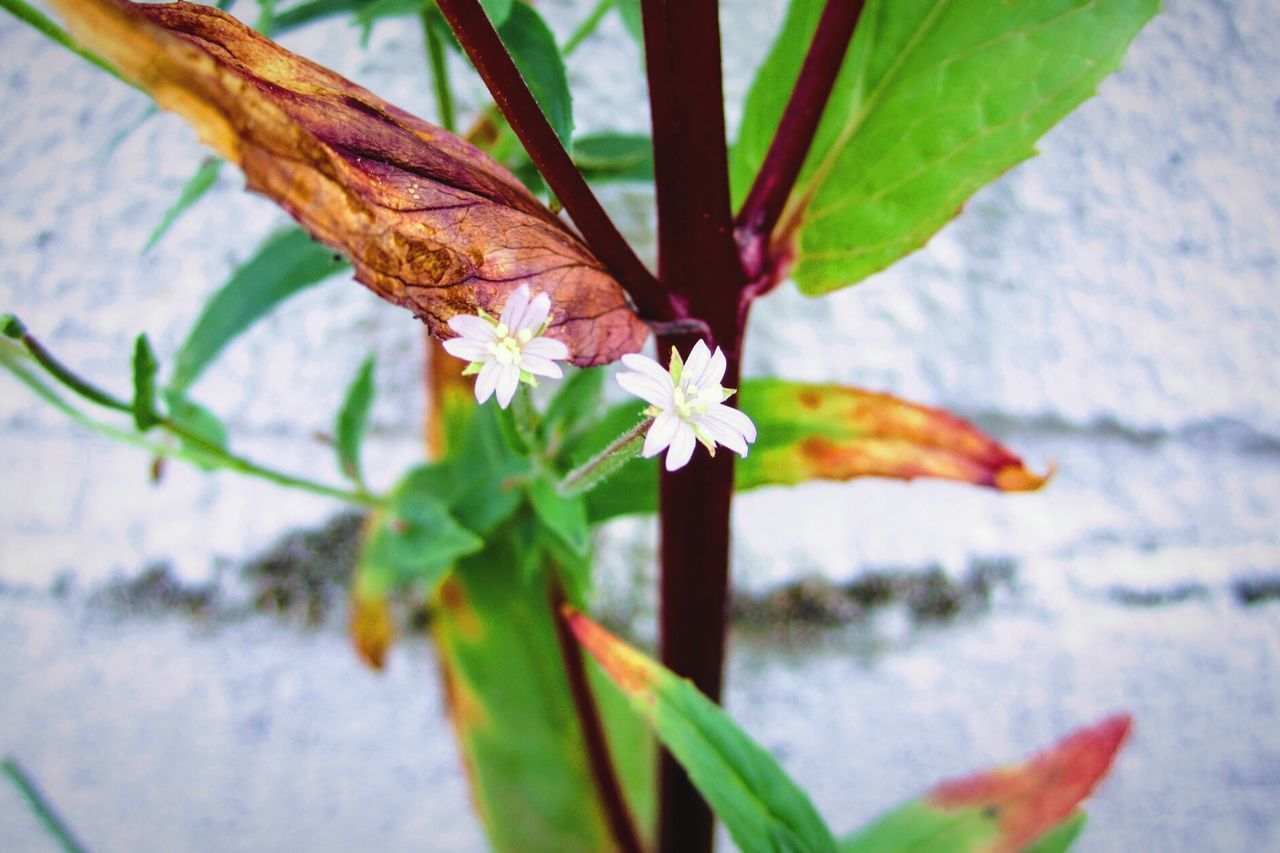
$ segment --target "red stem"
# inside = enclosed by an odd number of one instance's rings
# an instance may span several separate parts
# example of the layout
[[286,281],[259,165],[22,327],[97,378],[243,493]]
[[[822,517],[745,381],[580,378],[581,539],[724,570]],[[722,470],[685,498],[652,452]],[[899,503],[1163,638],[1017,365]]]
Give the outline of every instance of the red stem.
[[563,607],[566,603],[563,587],[558,577],[552,577],[550,585],[550,604],[559,648],[565,668],[576,713],[581,727],[592,777],[611,832],[621,853],[642,853],[644,849],[617,777],[594,697],[588,680],[581,649],[563,616]]
[[[643,0],[646,57],[652,116],[657,197],[660,280],[683,301],[686,315],[704,322],[709,344],[724,347],[730,365],[724,382],[736,385],[743,314],[738,297],[746,280],[733,232],[724,126],[717,0]],[[733,476],[732,453],[723,453],[712,459],[700,452],[684,470],[662,476],[660,491],[661,564],[660,621],[662,662],[673,671],[689,678],[707,696],[718,702],[722,684],[728,579],[729,515]],[[711,812],[680,766],[664,751],[659,768],[659,851],[710,851],[714,826]],[[684,355],[701,334],[674,331],[658,335],[659,355],[665,362],[674,344]]]
[[588,245],[631,296],[641,315],[647,319],[668,320],[676,317],[671,298],[646,267],[614,225],[556,135],[478,0],[438,0],[438,5],[501,111],[552,190],[568,212]]
[[812,41],[764,162],[737,217],[739,237],[744,246],[761,239],[767,240],[780,218],[810,149],[824,110],[845,58],[864,5],[863,0],[827,0]]

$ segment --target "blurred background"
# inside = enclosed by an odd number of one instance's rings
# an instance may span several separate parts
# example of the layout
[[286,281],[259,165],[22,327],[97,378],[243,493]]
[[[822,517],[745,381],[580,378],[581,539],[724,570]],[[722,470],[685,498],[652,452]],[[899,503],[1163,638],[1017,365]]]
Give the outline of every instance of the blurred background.
[[[851,384],[946,408],[986,428],[1037,470],[1058,466],[1043,492],[1010,496],[952,484],[867,481],[762,490],[736,503],[735,626],[728,681],[729,710],[807,787],[837,830],[850,828],[943,777],[1018,759],[1070,729],[1120,709],[1134,713],[1137,733],[1095,799],[1081,850],[1280,850],[1280,299],[1280,8],[1267,0],[1169,1],[1097,96],[1043,139],[1040,154],[983,191],[923,250],[859,286],[814,300],[785,285],[756,306],[748,336],[747,374]],[[0,752],[20,758],[93,850],[483,850],[444,713],[429,645],[402,643],[380,675],[361,667],[342,634],[343,583],[357,523],[335,502],[174,463],[154,485],[147,456],[79,430],[5,373],[0,393]],[[0,24],[0,311],[14,311],[53,351],[85,375],[124,390],[134,334],[146,330],[163,360],[172,357],[207,297],[286,219],[269,201],[246,194],[234,168],[147,254],[145,240],[206,153],[176,117],[149,114],[149,100],[4,15]],[[408,315],[341,276],[292,300],[229,349],[193,392],[228,421],[236,450],[275,466],[337,481],[330,448],[320,443],[362,358],[377,353],[377,398],[365,455],[372,485],[384,488],[422,455],[422,327]],[[366,50],[349,22],[330,21],[290,34],[283,43],[428,119],[435,109],[416,18],[379,23]],[[649,129],[639,52],[615,14],[568,61],[578,132]],[[653,636],[653,525],[628,519],[602,532],[597,609],[640,639]],[[725,0],[722,14],[729,127],[783,14],[780,0]],[[603,191],[609,210],[651,259],[653,191],[634,183]],[[0,848],[53,849],[13,789],[0,784]],[[541,0],[537,6],[562,38],[588,13],[591,3]],[[464,127],[485,91],[453,56]]]

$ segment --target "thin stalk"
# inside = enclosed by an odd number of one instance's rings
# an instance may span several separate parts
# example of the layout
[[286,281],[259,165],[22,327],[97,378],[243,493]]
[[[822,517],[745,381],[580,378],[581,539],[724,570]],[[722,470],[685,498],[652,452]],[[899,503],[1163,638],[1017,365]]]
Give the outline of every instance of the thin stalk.
[[571,216],[586,243],[627,291],[644,317],[661,320],[673,319],[675,311],[669,297],[614,225],[554,132],[478,0],[439,0],[439,6],[498,106],[553,192]]
[[[653,130],[658,214],[659,272],[662,283],[684,301],[685,315],[705,322],[710,344],[722,346],[729,361],[725,384],[737,384],[738,354],[746,307],[740,297],[746,282],[731,215],[723,107],[717,0],[643,0],[645,41]],[[689,678],[708,698],[719,701],[724,657],[729,544],[729,514],[733,477],[733,457],[727,453],[712,458],[700,453],[678,473],[663,472],[660,483],[660,643],[662,660],[672,671]],[[710,851],[713,837],[713,815],[680,766],[664,750],[659,767],[659,850],[665,853]],[[664,360],[674,344],[684,353],[702,335],[671,331],[658,336],[658,351]]]
[[456,132],[456,123],[454,105],[450,82],[444,43],[430,21],[429,11],[425,10],[420,13],[421,23],[433,81],[440,126],[452,133]]
[[85,849],[65,822],[21,766],[12,758],[6,757],[0,765],[4,773],[12,781],[37,817],[49,833],[67,853],[82,853]]
[[864,0],[827,0],[810,46],[766,157],[737,218],[740,239],[745,244],[756,238],[768,238],[779,220],[809,152],[827,102],[841,69],[864,5]]
[[[188,444],[175,446],[151,441],[135,432],[121,429],[93,418],[65,400],[0,347],[0,365],[48,403],[76,422],[104,436],[139,448],[154,456],[180,459],[195,465],[215,464],[219,467],[290,488],[369,507],[381,506],[384,502],[382,498],[362,490],[349,490],[330,486],[260,465],[233,453],[194,434],[167,418],[156,424],[171,434],[183,439]],[[200,451],[191,450],[188,445],[199,445]]]
[[567,58],[596,30],[604,17],[614,7],[614,0],[600,0],[589,14],[568,38],[561,48],[562,55]]
[[576,714],[581,728],[591,774],[612,835],[621,853],[642,853],[644,848],[620,785],[596,704],[587,676],[581,649],[565,621],[562,610],[567,603],[562,583],[554,571],[550,580],[549,597],[558,645],[564,665]]
[[558,486],[558,492],[564,496],[574,496],[592,489],[614,473],[639,453],[643,446],[645,435],[653,422],[653,418],[646,418],[624,433],[588,461],[568,473]]

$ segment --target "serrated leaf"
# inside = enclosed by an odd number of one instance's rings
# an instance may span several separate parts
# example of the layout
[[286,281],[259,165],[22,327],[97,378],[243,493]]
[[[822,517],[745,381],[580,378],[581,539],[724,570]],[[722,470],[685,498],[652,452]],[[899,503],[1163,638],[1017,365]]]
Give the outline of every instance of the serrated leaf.
[[358,279],[385,299],[414,311],[438,337],[452,336],[446,322],[458,313],[499,312],[509,293],[523,284],[549,295],[552,303],[549,334],[565,343],[578,366],[602,364],[639,348],[649,333],[620,287],[569,226],[541,204],[504,168],[471,144],[390,105],[347,80],[284,50],[218,10],[197,4],[133,4],[123,0],[53,0],[79,39],[106,55],[162,105],[183,114],[218,153],[239,165],[250,189],[275,199],[317,239],[351,256]]
[[558,494],[554,485],[545,478],[539,477],[530,484],[529,491],[530,500],[540,521],[564,543],[574,555],[583,556],[589,552],[591,543],[590,528],[587,517],[585,502],[580,496],[566,497]]
[[141,333],[136,339],[132,363],[134,394],[132,404],[133,419],[137,429],[144,432],[160,421],[160,416],[156,409],[156,385],[155,380],[158,367],[158,361],[146,335]]
[[[988,0],[868,0],[783,224],[799,232],[780,236],[795,240],[794,278],[805,293],[818,294],[853,284],[923,245],[977,190],[1034,153],[1034,141],[1095,92],[1100,80],[1117,68],[1129,42],[1158,9],[1158,0],[1039,0],[1035,2],[992,2]],[[764,159],[822,9],[823,0],[792,0],[782,32],[752,85],[732,165],[735,198],[741,200]]]
[[[921,798],[893,810],[839,843],[842,853],[883,853],[908,849],[920,853],[1014,853],[1021,850],[1035,850],[1034,844],[1039,838],[1049,845],[1041,849],[1055,852],[1066,848],[1083,827],[1083,816],[1077,813],[1078,804],[1088,797],[1108,770],[1133,725],[1127,715],[1117,715],[1075,732],[1018,767],[998,769],[942,783]],[[1044,837],[1062,826],[1061,833]]]
[[527,3],[517,2],[510,6],[508,18],[497,28],[503,42],[533,95],[560,140],[567,148],[571,148],[573,127],[572,100],[563,59],[554,35],[537,11]]
[[566,616],[574,635],[630,700],[633,709],[647,721],[661,742],[683,767],[696,787],[724,823],[735,843],[745,851],[836,851],[836,841],[806,795],[763,748],[756,744],[720,709],[691,684],[630,647],[582,614],[572,610]]
[[[773,379],[745,380],[740,391],[740,406],[755,422],[759,436],[746,458],[735,462],[735,490],[743,491],[764,486],[794,484],[811,480],[848,480],[867,476],[901,479],[934,478],[956,481],[1006,491],[1033,491],[1043,486],[1050,476],[1031,472],[1019,457],[973,425],[941,409],[917,405],[889,395],[835,385],[797,383]],[[597,522],[617,515],[657,511],[657,459],[633,461],[587,495],[590,517]],[[644,403],[628,403],[613,408],[597,426],[570,446],[571,462],[580,464],[637,421]]]
[[224,348],[282,302],[344,269],[347,265],[334,257],[332,250],[314,241],[301,229],[291,228],[273,235],[248,259],[208,301],[176,356],[174,371],[167,387],[178,393],[185,393]]
[[154,246],[185,212],[191,208],[198,200],[214,186],[219,175],[224,161],[219,158],[206,158],[184,185],[173,205],[165,213],[160,222],[148,237],[143,249],[143,254],[151,250]]
[[368,417],[373,403],[375,358],[372,354],[366,358],[348,388],[338,415],[335,428],[336,449],[340,468],[344,475],[358,484],[364,483],[360,455]]

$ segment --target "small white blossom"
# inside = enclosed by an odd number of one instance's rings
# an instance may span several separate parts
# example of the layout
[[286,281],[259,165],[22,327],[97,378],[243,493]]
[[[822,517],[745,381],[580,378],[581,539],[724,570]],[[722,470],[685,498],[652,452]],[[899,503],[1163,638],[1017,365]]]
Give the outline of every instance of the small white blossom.
[[691,458],[696,441],[702,443],[714,457],[716,444],[724,445],[745,458],[748,452],[747,443],[755,441],[758,432],[748,415],[723,404],[735,391],[721,386],[726,368],[726,358],[718,346],[713,354],[702,340],[691,349],[687,362],[683,362],[673,346],[669,371],[652,359],[635,353],[622,356],[623,363],[633,371],[617,374],[617,380],[623,388],[651,404],[646,412],[655,419],[646,436],[641,455],[651,458],[667,448],[665,467],[669,472],[683,467]]
[[448,320],[448,325],[459,336],[443,341],[443,347],[451,355],[470,362],[463,375],[478,374],[475,389],[477,401],[483,403],[494,393],[503,409],[508,406],[521,380],[536,386],[535,376],[559,378],[564,374],[554,360],[566,360],[569,356],[568,348],[560,341],[543,336],[548,325],[550,299],[544,292],[531,299],[528,285],[521,285],[509,295],[497,321],[481,309],[479,316],[458,315]]

